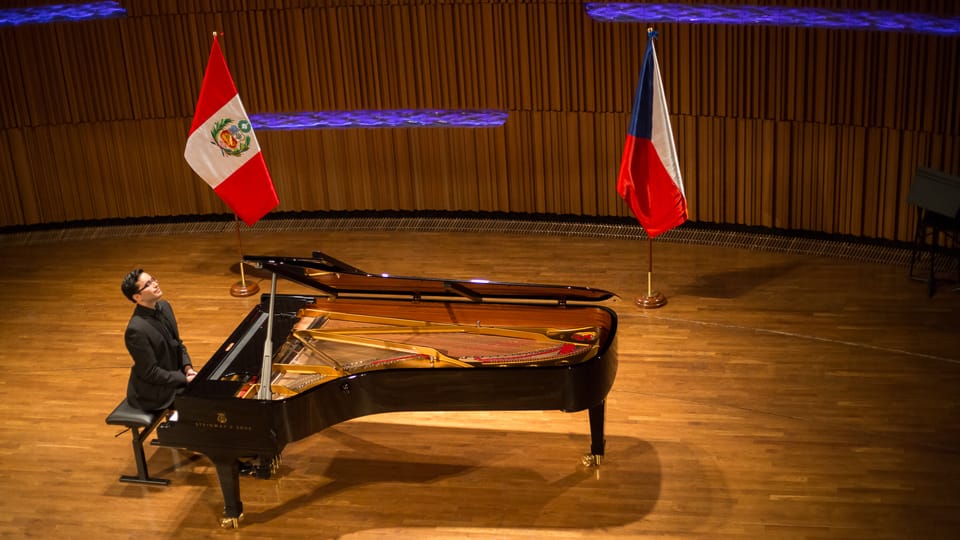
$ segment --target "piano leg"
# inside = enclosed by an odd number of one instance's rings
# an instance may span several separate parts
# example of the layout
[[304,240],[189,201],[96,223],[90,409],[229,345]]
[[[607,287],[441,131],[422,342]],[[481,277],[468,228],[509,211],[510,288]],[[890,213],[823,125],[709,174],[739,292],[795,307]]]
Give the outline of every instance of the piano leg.
[[601,458],[604,454],[605,448],[605,436],[604,432],[605,416],[605,400],[589,409],[589,419],[591,435],[591,453],[584,457],[584,464],[595,467],[599,465]]
[[233,454],[227,455],[207,456],[214,462],[224,501],[224,513],[219,525],[224,528],[237,528],[243,516],[243,506],[240,499],[239,484],[240,460]]

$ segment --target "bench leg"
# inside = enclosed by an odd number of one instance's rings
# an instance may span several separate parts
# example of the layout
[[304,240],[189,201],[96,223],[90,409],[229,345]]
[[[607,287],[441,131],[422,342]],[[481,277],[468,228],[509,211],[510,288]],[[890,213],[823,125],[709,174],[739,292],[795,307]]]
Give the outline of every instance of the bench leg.
[[169,485],[170,480],[150,477],[148,471],[143,444],[143,437],[139,428],[133,426],[130,430],[132,434],[132,441],[133,451],[137,467],[137,476],[124,475],[119,478],[120,482],[135,483],[153,485]]

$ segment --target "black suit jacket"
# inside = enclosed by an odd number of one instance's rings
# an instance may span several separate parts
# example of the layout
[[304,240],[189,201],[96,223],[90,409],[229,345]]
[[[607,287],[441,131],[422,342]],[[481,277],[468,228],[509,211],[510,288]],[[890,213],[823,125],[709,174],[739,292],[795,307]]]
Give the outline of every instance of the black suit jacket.
[[177,323],[169,303],[160,299],[155,310],[137,304],[125,332],[125,344],[134,361],[128,381],[127,398],[131,405],[146,411],[164,410],[172,405],[177,391],[185,387],[187,383],[183,368],[191,364],[186,348],[180,339]]

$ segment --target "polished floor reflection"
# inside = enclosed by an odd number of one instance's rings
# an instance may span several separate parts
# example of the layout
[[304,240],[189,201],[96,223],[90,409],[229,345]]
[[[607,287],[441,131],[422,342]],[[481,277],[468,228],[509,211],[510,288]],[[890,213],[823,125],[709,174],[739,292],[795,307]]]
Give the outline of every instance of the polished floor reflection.
[[[222,502],[213,467],[205,458],[164,448],[146,448],[150,473],[173,481],[164,489],[118,483],[118,476],[136,471],[128,436],[103,421],[124,394],[129,363],[121,335],[132,308],[118,289],[127,270],[141,265],[158,278],[177,315],[185,341],[197,365],[211,355],[257,300],[228,294],[238,277],[236,236],[220,232],[19,243],[0,241],[0,362],[5,406],[0,425],[0,536],[102,538],[636,538],[949,538],[960,526],[960,296],[947,283],[928,299],[925,284],[910,280],[903,265],[667,242],[655,242],[653,286],[669,298],[666,307],[641,311],[632,301],[647,291],[647,243],[638,240],[452,232],[245,232],[243,239],[247,254],[307,255],[318,249],[370,272],[595,286],[617,292],[619,371],[607,407],[607,455],[598,471],[582,468],[579,457],[590,449],[586,412],[389,413],[349,421],[287,446],[276,478],[240,480],[247,517],[237,532],[217,529]],[[281,282],[279,292],[304,292],[303,287]],[[265,276],[252,271],[247,276],[269,290]]]

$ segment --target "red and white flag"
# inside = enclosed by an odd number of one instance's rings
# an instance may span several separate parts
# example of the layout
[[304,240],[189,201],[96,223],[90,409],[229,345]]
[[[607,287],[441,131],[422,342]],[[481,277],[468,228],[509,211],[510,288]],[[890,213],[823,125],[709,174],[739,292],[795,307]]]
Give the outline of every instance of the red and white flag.
[[645,230],[650,239],[684,223],[687,219],[687,203],[658,63],[654,45],[656,31],[649,31],[647,48],[642,65],[640,78],[636,92],[617,184],[618,193],[628,204],[636,218]]
[[215,34],[184,156],[190,166],[247,225],[251,226],[278,205],[279,201],[270,175],[262,156],[261,150],[222,53]]

